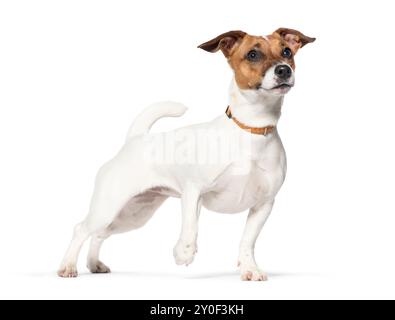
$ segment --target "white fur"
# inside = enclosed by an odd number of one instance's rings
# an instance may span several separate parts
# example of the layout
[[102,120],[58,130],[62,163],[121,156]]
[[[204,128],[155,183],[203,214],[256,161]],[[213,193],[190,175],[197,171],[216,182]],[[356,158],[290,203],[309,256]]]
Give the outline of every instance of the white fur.
[[[254,256],[254,248],[255,242],[271,210],[276,195],[284,181],[286,170],[286,156],[279,136],[276,130],[267,136],[255,135],[241,129],[224,114],[210,122],[183,128],[170,132],[159,134],[147,133],[153,123],[162,117],[182,115],[186,109],[183,105],[166,102],[149,107],[136,119],[128,133],[126,143],[117,155],[100,169],[97,176],[89,213],[85,220],[76,227],[74,237],[61,265],[58,275],[65,277],[73,277],[77,275],[76,264],[80,249],[85,240],[92,236],[92,242],[88,259],[88,267],[93,272],[109,272],[109,268],[99,260],[99,252],[102,242],[112,234],[124,232],[141,227],[150,219],[156,210],[169,197],[180,197],[182,205],[182,227],[179,240],[174,249],[175,263],[187,265],[192,262],[197,249],[198,222],[201,205],[213,211],[225,213],[236,213],[250,210],[240,246],[239,263],[243,280],[265,280],[266,276],[257,266]],[[233,114],[238,120],[249,126],[260,127],[277,124],[281,111],[283,96],[268,90],[240,90],[233,79],[230,91],[230,107]],[[221,161],[207,161],[213,155],[205,143],[198,143],[197,135],[201,133],[221,133],[222,140],[218,148],[227,151],[238,145],[239,138],[249,143],[240,145],[236,153]],[[164,154],[178,155],[169,162],[146,156],[152,151],[163,150]],[[269,85],[273,81],[274,75],[270,70],[262,84]],[[174,160],[183,156],[189,151],[195,153],[181,161]],[[206,141],[212,142],[216,139],[211,136]]]

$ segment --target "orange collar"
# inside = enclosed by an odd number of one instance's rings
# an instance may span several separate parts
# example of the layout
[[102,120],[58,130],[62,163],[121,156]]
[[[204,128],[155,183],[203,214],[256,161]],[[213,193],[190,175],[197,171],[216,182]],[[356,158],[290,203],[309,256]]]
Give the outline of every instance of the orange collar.
[[231,119],[242,129],[248,131],[253,134],[261,135],[266,136],[274,131],[276,127],[275,126],[259,127],[251,127],[244,124],[238,121],[237,119],[233,117],[229,106],[228,106],[226,110],[226,115],[227,115],[229,119]]

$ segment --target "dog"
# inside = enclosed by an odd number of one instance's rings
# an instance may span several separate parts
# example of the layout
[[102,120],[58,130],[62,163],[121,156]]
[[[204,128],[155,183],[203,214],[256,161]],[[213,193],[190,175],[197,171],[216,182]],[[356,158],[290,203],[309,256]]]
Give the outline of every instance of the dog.
[[[91,237],[87,266],[92,273],[107,273],[111,270],[98,258],[103,241],[113,234],[126,232],[144,226],[168,197],[181,198],[182,225],[179,239],[174,249],[175,262],[179,265],[189,265],[193,261],[197,248],[198,223],[201,206],[218,213],[238,213],[249,210],[247,221],[240,245],[238,263],[243,281],[265,281],[268,277],[257,265],[254,255],[254,249],[257,238],[272,209],[276,196],[284,181],[286,173],[286,155],[276,127],[280,116],[284,97],[295,84],[295,56],[299,49],[316,40],[292,29],[281,28],[267,36],[254,36],[241,31],[230,31],[200,45],[199,48],[212,53],[222,51],[234,74],[230,89],[230,101],[225,113],[210,122],[191,126],[160,134],[149,133],[151,126],[162,117],[179,117],[185,113],[186,107],[178,103],[166,102],[156,104],[147,108],[137,117],[129,130],[125,144],[116,156],[101,167],[97,175],[89,212],[85,220],[75,227],[72,241],[58,271],[60,277],[77,277],[77,258],[83,243]],[[212,154],[222,148],[228,157],[222,160],[206,161]],[[177,155],[169,160],[160,159],[152,160],[154,152]],[[197,143],[197,133],[207,133],[209,137],[205,143]],[[220,140],[217,146],[208,150],[207,145]],[[237,151],[230,155],[227,151],[238,145]],[[220,132],[222,139],[213,137]]]

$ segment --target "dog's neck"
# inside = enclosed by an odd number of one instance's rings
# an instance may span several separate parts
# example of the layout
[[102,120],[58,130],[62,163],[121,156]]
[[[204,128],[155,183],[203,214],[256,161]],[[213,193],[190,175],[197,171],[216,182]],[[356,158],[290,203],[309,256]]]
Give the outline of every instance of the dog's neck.
[[245,125],[252,127],[259,127],[276,126],[281,115],[281,109],[283,102],[283,96],[276,96],[263,92],[260,90],[241,90],[236,83],[235,79],[233,79],[230,88],[230,100],[229,104],[231,112],[234,118]]

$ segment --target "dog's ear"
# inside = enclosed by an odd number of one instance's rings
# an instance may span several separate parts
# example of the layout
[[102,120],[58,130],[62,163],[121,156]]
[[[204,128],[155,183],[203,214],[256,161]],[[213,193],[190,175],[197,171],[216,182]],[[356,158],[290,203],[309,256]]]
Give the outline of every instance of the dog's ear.
[[222,34],[215,38],[198,46],[200,48],[206,51],[214,53],[221,49],[225,57],[229,57],[233,48],[234,48],[236,44],[240,42],[244,37],[246,33],[242,31],[229,31],[229,32]]
[[285,28],[279,28],[273,33],[279,35],[287,43],[291,50],[295,53],[301,48],[305,46],[306,44],[314,42],[317,39],[306,36],[300,32],[296,30]]

